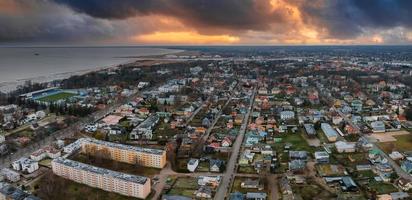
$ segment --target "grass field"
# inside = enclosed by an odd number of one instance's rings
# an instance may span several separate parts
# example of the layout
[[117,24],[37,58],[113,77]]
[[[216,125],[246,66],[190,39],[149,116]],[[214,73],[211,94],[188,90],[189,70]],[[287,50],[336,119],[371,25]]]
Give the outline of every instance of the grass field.
[[67,99],[73,96],[77,96],[75,94],[66,92],[62,92],[57,94],[51,95],[37,99],[38,101],[49,102],[53,102],[55,101]]
[[310,147],[304,138],[303,139],[302,133],[298,132],[296,133],[284,133],[280,135],[276,135],[275,137],[278,138],[282,138],[282,141],[278,143],[275,143],[273,147],[274,147],[277,152],[282,152],[284,149],[285,144],[288,143],[292,145],[291,150],[300,150],[307,151],[313,153],[316,149],[317,148]]
[[397,139],[396,140],[395,142],[389,142],[379,143],[379,145],[383,151],[387,153],[391,153],[393,151],[398,151],[403,152],[408,151],[412,151],[412,136],[409,134],[405,135],[403,135],[393,136]]

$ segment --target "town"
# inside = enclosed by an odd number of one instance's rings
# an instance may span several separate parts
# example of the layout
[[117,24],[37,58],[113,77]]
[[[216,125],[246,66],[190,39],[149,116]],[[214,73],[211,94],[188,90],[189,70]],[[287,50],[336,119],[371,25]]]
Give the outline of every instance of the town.
[[362,199],[396,200],[412,198],[412,79],[411,52],[409,47],[383,47],[376,52],[364,47],[292,47],[286,48],[224,47],[220,48],[192,47],[180,53],[146,58],[140,61],[47,83],[28,83],[9,94],[1,94],[0,119],[0,199],[34,200],[39,199],[150,199],[173,200],[206,199],[227,200]]

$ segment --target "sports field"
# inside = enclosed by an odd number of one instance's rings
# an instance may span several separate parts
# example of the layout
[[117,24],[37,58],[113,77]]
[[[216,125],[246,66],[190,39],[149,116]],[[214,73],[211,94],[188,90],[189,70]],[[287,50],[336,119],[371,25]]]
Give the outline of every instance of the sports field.
[[38,101],[49,102],[53,102],[55,101],[67,99],[73,96],[75,96],[75,94],[66,92],[62,92],[60,93],[59,93],[47,96],[37,99]]

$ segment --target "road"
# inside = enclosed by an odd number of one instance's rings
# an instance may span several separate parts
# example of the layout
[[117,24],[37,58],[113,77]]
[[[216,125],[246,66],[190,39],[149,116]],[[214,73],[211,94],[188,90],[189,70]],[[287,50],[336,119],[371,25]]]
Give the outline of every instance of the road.
[[[163,189],[166,184],[166,180],[168,176],[172,176],[171,175],[180,177],[185,176],[195,177],[202,176],[221,176],[224,174],[212,173],[180,173],[174,172],[171,168],[171,167],[170,163],[168,163],[165,168],[162,169],[158,176],[157,176],[159,180],[157,185],[153,186],[153,190],[155,191],[155,195],[153,197],[154,200],[160,199],[162,192]],[[222,108],[215,116],[215,118],[210,126],[202,137],[201,139],[203,144],[206,141],[222,114],[222,110],[228,105],[233,98],[232,91],[230,91],[230,96],[229,98],[222,107]],[[202,108],[204,106],[200,106],[191,116],[187,121],[186,123],[189,124],[195,116]],[[208,102],[209,98],[204,102]]]
[[249,106],[248,111],[245,116],[243,121],[238,135],[236,139],[232,148],[232,153],[230,158],[226,166],[226,171],[221,182],[214,198],[214,199],[218,200],[222,200],[225,199],[229,189],[231,181],[234,179],[234,175],[236,175],[236,164],[239,154],[240,149],[243,141],[244,135],[246,131],[247,126],[249,119],[250,114],[252,110],[256,92],[257,91],[257,87],[255,87],[252,93]]

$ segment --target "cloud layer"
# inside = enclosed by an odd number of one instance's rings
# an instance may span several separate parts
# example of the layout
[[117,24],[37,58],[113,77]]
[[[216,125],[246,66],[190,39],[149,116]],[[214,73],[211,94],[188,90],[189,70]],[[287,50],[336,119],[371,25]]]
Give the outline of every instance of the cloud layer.
[[0,0],[0,43],[27,42],[70,43],[85,43],[180,44],[224,44],[228,43],[249,44],[370,44],[381,43],[400,44],[411,43],[412,13],[412,1],[408,0],[29,0]]

